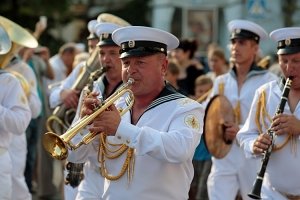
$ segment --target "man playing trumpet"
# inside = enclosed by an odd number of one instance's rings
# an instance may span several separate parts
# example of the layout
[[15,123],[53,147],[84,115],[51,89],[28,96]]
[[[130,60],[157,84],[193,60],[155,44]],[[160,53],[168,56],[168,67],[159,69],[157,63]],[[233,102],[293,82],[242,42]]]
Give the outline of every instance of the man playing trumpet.
[[[167,70],[168,61],[166,55],[168,50],[176,48],[179,40],[171,34],[155,28],[130,26],[113,31],[113,40],[121,47],[120,56],[122,63],[122,78],[125,83],[131,78],[135,81],[130,88],[134,95],[134,102],[132,108],[121,117],[118,108],[123,108],[128,103],[126,98],[122,98],[94,119],[88,130],[99,134],[98,138],[88,145],[80,148],[69,155],[69,160],[81,162],[89,158],[96,162],[90,162],[90,172],[85,174],[85,178],[79,188],[77,199],[110,199],[114,200],[125,199],[162,199],[166,200],[187,199],[190,185],[193,175],[192,159],[195,149],[199,142],[202,131],[204,111],[201,105],[177,92],[164,82],[164,76]],[[98,93],[93,93],[84,100],[81,112],[82,115],[89,115],[94,112],[95,105],[101,103],[96,97]]]

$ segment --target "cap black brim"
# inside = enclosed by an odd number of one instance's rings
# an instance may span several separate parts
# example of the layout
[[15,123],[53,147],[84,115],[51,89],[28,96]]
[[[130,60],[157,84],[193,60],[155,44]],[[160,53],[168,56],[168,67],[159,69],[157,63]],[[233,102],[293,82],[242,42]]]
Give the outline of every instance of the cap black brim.
[[300,47],[284,47],[286,48],[282,48],[277,51],[278,56],[279,55],[286,54],[292,54],[299,53],[300,51]]
[[154,54],[159,52],[155,52],[139,51],[126,51],[128,52],[123,52],[120,56],[120,58],[135,57],[140,57],[153,55]]

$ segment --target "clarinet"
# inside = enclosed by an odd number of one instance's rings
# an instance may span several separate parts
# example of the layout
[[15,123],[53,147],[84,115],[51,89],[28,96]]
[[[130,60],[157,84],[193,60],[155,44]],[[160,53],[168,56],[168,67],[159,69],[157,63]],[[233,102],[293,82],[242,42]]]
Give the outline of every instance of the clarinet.
[[[261,190],[265,172],[268,164],[269,158],[271,154],[273,148],[275,137],[275,133],[269,128],[267,132],[267,133],[271,138],[271,144],[265,152],[264,151],[263,157],[261,162],[262,162],[259,172],[257,173],[257,177],[253,185],[252,191],[248,194],[249,197],[253,199],[261,199],[260,193],[261,195]],[[279,114],[283,113],[286,102],[287,102],[290,89],[292,82],[292,80],[289,76],[286,81],[281,98],[281,100],[279,106],[278,106],[276,111],[275,116]]]

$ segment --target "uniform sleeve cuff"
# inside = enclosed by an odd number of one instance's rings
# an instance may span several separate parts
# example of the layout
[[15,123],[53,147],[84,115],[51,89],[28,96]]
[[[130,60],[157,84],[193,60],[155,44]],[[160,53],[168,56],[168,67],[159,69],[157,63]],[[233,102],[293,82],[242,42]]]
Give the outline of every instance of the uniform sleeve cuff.
[[131,147],[136,143],[136,140],[140,130],[140,128],[129,123],[125,122],[122,119],[119,125],[115,136],[117,141],[119,141],[119,142],[127,145]]

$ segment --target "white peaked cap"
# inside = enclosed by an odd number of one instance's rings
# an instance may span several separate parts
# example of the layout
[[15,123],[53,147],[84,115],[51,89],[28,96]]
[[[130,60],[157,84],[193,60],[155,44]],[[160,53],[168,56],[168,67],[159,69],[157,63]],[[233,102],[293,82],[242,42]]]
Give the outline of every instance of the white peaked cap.
[[259,40],[263,40],[268,38],[268,33],[259,25],[251,21],[247,20],[235,19],[237,20],[233,20],[228,23],[228,30],[232,33],[231,35],[231,39],[238,38],[247,38],[257,40],[255,41],[259,42]]
[[90,33],[95,33],[95,27],[98,23],[97,20],[93,20],[89,21],[87,26]]
[[112,34],[113,32],[114,31],[119,28],[121,28],[121,26],[111,23],[98,23],[95,27],[95,32],[98,37],[100,37],[102,33],[103,34]]
[[270,33],[270,38],[278,43],[277,46],[278,51],[277,54],[291,54],[300,52],[300,27],[285,27],[287,28],[283,28],[277,29],[275,30]]
[[156,28],[140,26],[129,26],[121,28],[114,31],[112,35],[112,39],[117,45],[121,46],[121,58],[132,56],[138,56],[149,55],[160,52],[166,54],[168,50],[171,50],[177,48],[179,44],[179,41],[177,37],[170,33]]
[[121,26],[118,25],[113,23],[98,23],[95,27],[95,32],[99,39],[99,43],[97,44],[98,46],[109,45],[116,45],[112,39],[112,33],[117,29],[121,27]]

